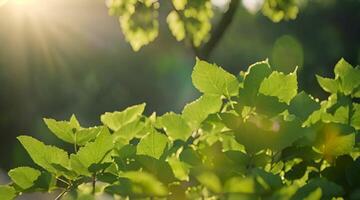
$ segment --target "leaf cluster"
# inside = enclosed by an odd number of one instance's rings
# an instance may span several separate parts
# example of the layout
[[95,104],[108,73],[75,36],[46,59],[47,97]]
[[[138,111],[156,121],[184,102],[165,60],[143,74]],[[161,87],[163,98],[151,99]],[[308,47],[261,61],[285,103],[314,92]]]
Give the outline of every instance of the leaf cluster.
[[267,60],[253,64],[245,71],[235,75],[229,73],[219,66],[197,59],[192,75],[192,83],[203,95],[185,106],[181,113],[169,112],[159,116],[154,113],[148,117],[144,115],[145,104],[134,105],[121,111],[107,112],[100,116],[101,125],[94,127],[82,127],[74,115],[67,121],[59,121],[52,119],[43,119],[51,132],[60,139],[75,146],[73,152],[67,152],[57,147],[49,145],[29,136],[21,136],[17,138],[37,166],[33,168],[25,166],[10,170],[8,174],[12,183],[0,186],[0,200],[10,200],[25,193],[60,191],[59,198],[74,199],[92,199],[99,195],[106,194],[115,197],[135,199],[325,199],[339,198],[360,199],[360,164],[359,149],[360,105],[354,102],[360,97],[360,68],[352,66],[342,59],[335,65],[335,78],[317,77],[320,86],[329,93],[329,98],[321,101],[298,89],[297,70],[287,74],[273,70]]
[[[158,37],[159,31],[159,9],[161,5],[167,4],[158,0],[110,0],[106,2],[111,16],[118,17],[121,28],[127,42],[129,42],[134,51],[138,51],[142,47],[153,41]],[[211,36],[212,24],[215,13],[211,0],[171,0],[169,2],[171,9],[167,14],[166,21],[172,35],[178,41],[185,41],[191,45],[197,52],[201,45],[208,42]],[[299,7],[297,0],[265,0],[262,6],[262,13],[274,22],[279,22],[283,20],[295,19],[298,13]],[[235,7],[237,7],[239,0],[232,0]],[[229,23],[228,19],[223,23]],[[218,26],[221,28],[227,28],[224,26]]]

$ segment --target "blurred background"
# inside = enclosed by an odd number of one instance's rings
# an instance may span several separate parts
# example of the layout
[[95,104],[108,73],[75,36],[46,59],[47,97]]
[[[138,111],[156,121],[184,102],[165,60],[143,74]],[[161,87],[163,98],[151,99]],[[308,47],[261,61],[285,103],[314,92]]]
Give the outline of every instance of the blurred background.
[[[160,33],[157,39],[137,52],[133,51],[122,35],[117,18],[108,15],[108,10],[104,2],[99,0],[0,0],[0,168],[4,170],[31,163],[27,154],[17,141],[16,136],[23,134],[32,135],[48,144],[54,144],[66,149],[66,144],[59,142],[45,127],[42,118],[47,117],[64,120],[69,118],[73,112],[84,126],[93,126],[100,123],[100,115],[107,111],[123,110],[126,106],[147,102],[146,114],[156,111],[159,115],[169,111],[179,112],[186,103],[199,96],[191,82],[191,74],[195,59],[191,50],[175,40],[172,36],[166,24],[166,16],[171,8],[167,1],[161,2],[160,13]],[[353,65],[360,64],[360,0],[310,0],[303,4],[296,20],[274,23],[259,12],[258,0],[243,0],[230,27],[209,60],[236,74],[241,70],[246,70],[250,64],[269,58],[271,64],[284,72],[291,72],[298,65],[299,88],[323,100],[327,96],[316,83],[315,74],[326,76],[333,76],[333,67],[342,56]],[[212,0],[217,14],[222,13],[226,0]]]

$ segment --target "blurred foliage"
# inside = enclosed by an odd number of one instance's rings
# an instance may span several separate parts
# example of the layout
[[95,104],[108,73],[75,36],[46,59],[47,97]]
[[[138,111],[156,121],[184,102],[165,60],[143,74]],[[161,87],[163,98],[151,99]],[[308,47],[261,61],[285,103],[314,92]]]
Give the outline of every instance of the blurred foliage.
[[[85,195],[87,199],[93,199],[105,193],[115,197],[135,199],[266,199],[328,199],[341,198],[353,200],[358,199],[360,180],[359,104],[354,101],[359,100],[360,76],[360,67],[354,67],[342,58],[334,68],[335,78],[318,77],[320,85],[324,90],[330,93],[328,99],[321,102],[303,91],[298,92],[297,71],[286,74],[273,70],[268,61],[257,62],[244,71],[240,72],[238,77],[213,64],[197,59],[191,76],[194,87],[203,94],[200,98],[186,105],[181,114],[167,113],[158,117],[155,112],[149,116],[143,115],[145,104],[134,105],[121,111],[107,112],[100,116],[102,124],[97,127],[84,128],[74,115],[67,121],[44,119],[47,126],[57,138],[74,146],[70,153],[55,146],[47,145],[32,137],[23,135],[17,138],[37,166],[36,168],[20,167],[10,170],[8,174],[12,182],[7,185],[0,185],[1,197],[5,200],[10,200],[25,193],[32,193],[37,191],[50,192],[60,190],[60,195],[56,198],[75,199]],[[90,135],[85,139],[77,141],[85,135]]]
[[[138,51],[142,46],[146,45],[155,39],[158,34],[158,22],[156,9],[160,6],[160,2],[156,0],[109,0],[107,6],[108,6],[110,15],[119,17],[121,27],[126,39],[131,45],[134,51]],[[188,40],[196,48],[207,42],[209,39],[212,25],[213,11],[211,0],[172,0],[172,9],[167,17],[167,22],[172,34],[176,39],[177,41]],[[262,10],[263,14],[275,22],[279,22],[284,19],[287,20],[296,18],[299,10],[297,0],[265,0]],[[235,2],[239,0],[231,0]],[[164,1],[161,4],[166,4]]]
[[298,3],[296,2],[299,0],[265,0],[262,10],[263,14],[269,18],[274,22],[279,22],[284,19],[286,20],[295,19],[296,19],[297,16],[299,11]]

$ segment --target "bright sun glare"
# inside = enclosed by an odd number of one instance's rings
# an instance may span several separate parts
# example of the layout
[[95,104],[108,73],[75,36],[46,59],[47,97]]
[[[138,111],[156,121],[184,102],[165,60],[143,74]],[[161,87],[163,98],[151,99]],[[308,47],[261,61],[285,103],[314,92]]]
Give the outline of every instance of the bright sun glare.
[[[0,0],[0,6],[1,25],[7,33],[4,37],[6,42],[9,47],[8,54],[17,58],[12,62],[19,62],[12,65],[15,66],[21,66],[33,61],[35,59],[31,59],[34,54],[39,55],[46,63],[47,67],[55,66],[54,63],[59,63],[63,66],[65,61],[62,59],[61,54],[62,50],[66,47],[77,48],[71,40],[73,36],[81,33],[84,31],[79,28],[82,24],[76,23],[78,24],[72,23],[74,19],[82,16],[81,9],[75,10],[72,6],[75,4],[70,4],[71,0]],[[86,0],[78,0],[79,4]]]

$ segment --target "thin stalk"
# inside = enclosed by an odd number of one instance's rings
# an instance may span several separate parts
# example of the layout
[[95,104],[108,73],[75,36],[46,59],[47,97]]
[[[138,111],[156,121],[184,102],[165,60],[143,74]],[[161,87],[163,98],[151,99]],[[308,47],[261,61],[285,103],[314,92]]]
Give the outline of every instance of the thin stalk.
[[56,200],[60,200],[68,191],[68,189],[66,189],[58,195],[55,199]]
[[92,179],[92,195],[95,195],[96,179],[96,173],[94,173]]

